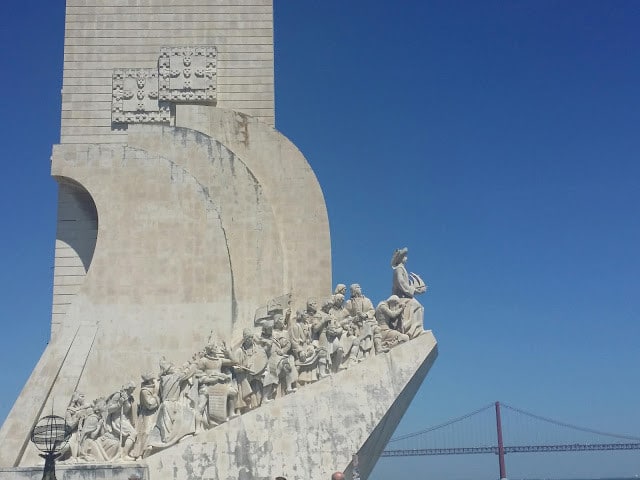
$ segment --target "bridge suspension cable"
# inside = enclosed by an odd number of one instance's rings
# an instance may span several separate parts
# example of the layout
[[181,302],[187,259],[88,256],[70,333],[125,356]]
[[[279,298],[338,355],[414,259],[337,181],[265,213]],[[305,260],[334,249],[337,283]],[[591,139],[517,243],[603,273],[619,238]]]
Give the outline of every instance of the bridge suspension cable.
[[598,435],[606,436],[619,439],[640,441],[640,437],[606,432],[601,431],[585,427],[582,427],[535,414],[503,403],[501,403],[501,406],[518,413],[532,418],[559,426],[575,430]]
[[437,430],[466,419],[480,413],[494,406],[493,402],[487,405],[464,415],[455,418],[441,424],[436,425],[420,431],[407,434],[395,437],[390,439],[388,443],[390,443],[415,437],[432,431]]

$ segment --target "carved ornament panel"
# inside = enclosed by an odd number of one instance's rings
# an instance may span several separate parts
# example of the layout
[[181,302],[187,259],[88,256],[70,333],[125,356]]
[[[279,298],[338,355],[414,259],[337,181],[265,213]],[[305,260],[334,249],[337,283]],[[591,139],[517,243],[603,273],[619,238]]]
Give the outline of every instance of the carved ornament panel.
[[198,47],[184,47],[162,48],[159,60],[160,89],[160,100],[176,102],[191,102],[215,104],[216,100],[216,69],[217,55],[216,48],[212,46],[200,46]]
[[113,71],[112,80],[113,97],[112,102],[112,123],[169,123],[171,118],[169,106],[160,104],[158,90],[158,72],[154,69],[118,69]]

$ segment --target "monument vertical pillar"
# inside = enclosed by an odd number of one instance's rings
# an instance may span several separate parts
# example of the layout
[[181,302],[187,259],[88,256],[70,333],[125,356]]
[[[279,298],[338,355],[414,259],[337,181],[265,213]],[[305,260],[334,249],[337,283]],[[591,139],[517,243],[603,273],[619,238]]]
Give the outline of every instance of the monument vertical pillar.
[[66,1],[64,61],[60,143],[53,148],[50,171],[59,185],[58,219],[53,282],[51,340],[0,431],[0,466],[30,465],[39,461],[28,440],[30,429],[44,410],[65,408],[74,391],[82,391],[90,401],[118,390],[124,383],[140,381],[140,373],[157,372],[160,356],[182,365],[213,338],[235,344],[244,328],[254,327],[254,313],[272,299],[289,293],[295,301],[325,294],[331,287],[331,262],[328,220],[322,192],[312,169],[297,148],[274,128],[273,8],[271,0],[180,0],[96,1],[70,0]]

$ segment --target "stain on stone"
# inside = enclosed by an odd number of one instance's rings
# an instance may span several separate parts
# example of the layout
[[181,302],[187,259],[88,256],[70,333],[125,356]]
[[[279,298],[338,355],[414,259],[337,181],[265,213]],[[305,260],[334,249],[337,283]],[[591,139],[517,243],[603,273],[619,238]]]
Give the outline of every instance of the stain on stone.
[[237,140],[244,144],[247,148],[249,144],[249,139],[248,118],[246,115],[236,112],[235,115],[235,126],[234,133],[236,136]]

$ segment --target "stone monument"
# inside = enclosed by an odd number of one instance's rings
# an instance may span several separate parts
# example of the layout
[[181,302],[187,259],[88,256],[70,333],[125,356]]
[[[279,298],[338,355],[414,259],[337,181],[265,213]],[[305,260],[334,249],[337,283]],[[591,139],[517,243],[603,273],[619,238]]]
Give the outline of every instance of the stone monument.
[[331,296],[331,260],[329,226],[322,191],[310,166],[296,147],[274,128],[272,0],[142,1],[67,0],[60,144],[53,146],[51,172],[59,186],[51,340],[0,431],[0,479],[39,478],[42,461],[28,438],[42,413],[63,405],[72,434],[57,470],[58,478],[218,479],[327,478],[335,470],[351,471],[352,455],[358,454],[361,479],[367,477],[438,353],[435,338],[422,328],[423,309],[413,296],[427,289],[420,277],[405,270],[406,249],[394,252],[394,295],[375,308],[355,284],[347,300],[344,284]]

